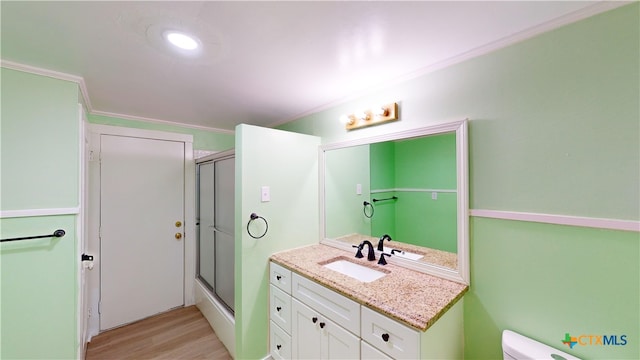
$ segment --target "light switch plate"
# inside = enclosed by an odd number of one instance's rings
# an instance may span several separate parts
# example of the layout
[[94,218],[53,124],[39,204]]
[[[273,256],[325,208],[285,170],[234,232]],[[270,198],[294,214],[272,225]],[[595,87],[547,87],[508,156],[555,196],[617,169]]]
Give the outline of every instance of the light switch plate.
[[261,201],[264,202],[269,202],[270,200],[270,187],[268,186],[262,186],[261,189]]

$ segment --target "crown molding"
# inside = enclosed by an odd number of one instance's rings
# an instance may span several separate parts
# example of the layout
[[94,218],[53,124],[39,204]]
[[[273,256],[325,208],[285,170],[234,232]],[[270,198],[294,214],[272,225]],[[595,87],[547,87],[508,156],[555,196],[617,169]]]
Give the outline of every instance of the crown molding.
[[207,131],[228,134],[233,134],[236,133],[232,130],[228,130],[210,127],[182,123],[171,121],[145,117],[130,115],[109,112],[97,110],[91,111],[91,115],[105,116],[128,120],[167,125],[175,126],[194,129]]
[[29,73],[43,76],[65,81],[74,82],[79,86],[84,103],[87,109],[91,114],[92,110],[92,107],[87,88],[84,79],[80,76],[51,70],[28,65],[2,59],[0,59],[0,66],[6,68]]
[[541,34],[590,17],[635,2],[633,1],[600,1],[592,5],[511,35],[463,53],[419,69],[380,84],[368,87],[367,89],[352,94],[346,97],[338,99],[298,114],[291,118],[271,123],[268,127],[276,127],[302,118],[337,106],[345,103],[349,101],[353,101],[382,89],[408,81],[451,66],[498,50],[534,37]]
[[88,91],[83,77],[76,75],[55,71],[7,60],[0,59],[0,67],[52,78],[75,83],[79,86],[85,107],[90,115],[96,115],[113,117],[128,120],[139,121],[158,124],[175,126],[220,133],[229,134],[234,134],[234,130],[228,130],[196,125],[187,124],[171,121],[116,113],[97,110],[92,107]]

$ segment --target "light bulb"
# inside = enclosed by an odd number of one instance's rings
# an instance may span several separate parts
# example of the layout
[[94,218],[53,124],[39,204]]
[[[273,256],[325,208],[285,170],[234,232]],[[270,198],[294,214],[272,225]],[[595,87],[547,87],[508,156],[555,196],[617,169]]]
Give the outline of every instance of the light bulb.
[[379,116],[384,116],[388,115],[388,110],[384,107],[375,107],[373,113],[374,111],[374,115]]
[[199,44],[197,40],[191,36],[180,32],[173,31],[169,31],[165,33],[165,37],[168,42],[177,47],[184,50],[194,50],[198,48]]

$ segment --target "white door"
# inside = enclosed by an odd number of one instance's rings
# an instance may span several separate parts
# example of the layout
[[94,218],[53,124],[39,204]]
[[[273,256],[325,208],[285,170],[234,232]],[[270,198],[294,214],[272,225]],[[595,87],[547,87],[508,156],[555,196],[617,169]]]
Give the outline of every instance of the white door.
[[184,244],[183,240],[184,218],[184,143],[180,142],[109,135],[101,135],[100,144],[100,249],[101,263],[100,329],[105,330],[144,318],[184,304]]

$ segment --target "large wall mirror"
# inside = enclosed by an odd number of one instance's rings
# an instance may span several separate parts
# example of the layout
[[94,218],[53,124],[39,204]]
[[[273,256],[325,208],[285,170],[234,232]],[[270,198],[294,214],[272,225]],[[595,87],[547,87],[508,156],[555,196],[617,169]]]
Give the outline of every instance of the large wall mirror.
[[321,243],[353,251],[352,246],[369,239],[376,246],[378,239],[388,234],[392,241],[384,241],[384,252],[393,253],[389,262],[458,282],[469,283],[467,121],[463,120],[424,128],[320,146],[320,160]]

